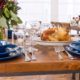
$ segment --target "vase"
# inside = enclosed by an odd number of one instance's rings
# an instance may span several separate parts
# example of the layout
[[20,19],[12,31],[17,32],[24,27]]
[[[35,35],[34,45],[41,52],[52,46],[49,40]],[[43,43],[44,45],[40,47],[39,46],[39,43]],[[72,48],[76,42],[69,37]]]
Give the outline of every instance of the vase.
[[8,29],[8,39],[12,39],[12,30]]
[[[8,39],[12,39],[12,34],[13,30],[9,29],[8,30]],[[15,39],[16,41],[17,38],[15,34],[13,35],[13,39]]]

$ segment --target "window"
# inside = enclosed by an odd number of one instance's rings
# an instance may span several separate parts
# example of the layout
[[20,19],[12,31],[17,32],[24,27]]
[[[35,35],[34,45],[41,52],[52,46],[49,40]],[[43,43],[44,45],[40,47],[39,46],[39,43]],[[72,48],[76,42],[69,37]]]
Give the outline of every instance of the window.
[[66,20],[68,23],[73,16],[78,16],[80,13],[80,0],[59,0],[59,21],[61,21],[65,22]]
[[50,10],[50,0],[18,0],[19,6],[21,7],[21,11],[20,9],[18,15],[20,16],[24,23],[25,20],[26,21],[35,21],[33,20],[42,21],[50,21],[50,13],[51,15]]

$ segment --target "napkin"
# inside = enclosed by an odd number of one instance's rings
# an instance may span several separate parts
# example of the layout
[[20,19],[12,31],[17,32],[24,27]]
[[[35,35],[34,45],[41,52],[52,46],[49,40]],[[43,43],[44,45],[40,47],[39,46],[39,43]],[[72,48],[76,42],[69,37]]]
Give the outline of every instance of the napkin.
[[16,48],[9,48],[11,47],[6,48],[6,51],[10,52],[9,56],[10,55],[14,55],[23,53],[22,52],[22,48],[18,46],[14,47]]

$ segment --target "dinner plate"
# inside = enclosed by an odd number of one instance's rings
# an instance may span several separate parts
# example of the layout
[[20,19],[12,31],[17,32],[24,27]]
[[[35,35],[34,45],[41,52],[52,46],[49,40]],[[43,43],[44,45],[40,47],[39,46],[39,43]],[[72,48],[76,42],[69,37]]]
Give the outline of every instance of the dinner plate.
[[76,42],[71,42],[73,43],[69,44],[69,48],[70,47],[76,50],[80,51],[80,41],[74,41]]
[[23,54],[19,53],[16,53],[16,51],[11,51],[9,55],[5,57],[0,57],[0,61],[5,61],[16,58],[21,56]]
[[20,56],[21,54],[21,48],[19,47],[15,44],[14,44],[8,43],[10,44],[5,44],[5,51],[1,53],[0,54],[0,60],[7,60],[15,58]]
[[3,53],[5,51],[6,47],[6,45],[11,44],[9,42],[2,40],[0,40],[0,53]]
[[80,45],[73,44],[69,44],[69,48],[70,47],[78,51],[80,51]]
[[66,52],[67,51],[72,55],[78,57],[80,57],[80,51],[74,49],[74,48],[67,46],[65,48]]

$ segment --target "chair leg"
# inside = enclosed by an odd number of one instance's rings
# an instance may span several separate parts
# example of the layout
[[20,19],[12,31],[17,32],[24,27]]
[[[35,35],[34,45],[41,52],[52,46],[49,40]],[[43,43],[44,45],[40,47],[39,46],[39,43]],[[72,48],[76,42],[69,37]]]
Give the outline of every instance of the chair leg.
[[76,73],[72,73],[72,80],[76,80]]

